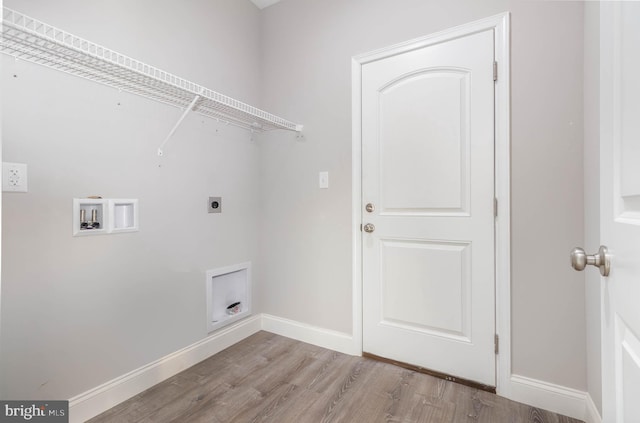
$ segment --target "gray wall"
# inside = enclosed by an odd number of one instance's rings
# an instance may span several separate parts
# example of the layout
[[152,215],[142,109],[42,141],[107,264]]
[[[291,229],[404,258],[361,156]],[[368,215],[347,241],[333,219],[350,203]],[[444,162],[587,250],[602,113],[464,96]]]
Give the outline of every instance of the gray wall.
[[[584,247],[589,253],[597,251],[600,244],[600,199],[599,154],[600,115],[599,92],[600,85],[599,80],[600,71],[599,52],[600,48],[599,30],[600,6],[599,2],[586,2],[585,6],[584,51],[584,171],[585,233]],[[602,415],[601,334],[601,277],[597,271],[585,272],[587,363],[587,373],[588,391],[596,406]]]
[[583,109],[582,104],[583,4],[578,2],[516,2],[508,4],[513,13],[512,26],[512,309],[513,373],[583,390],[586,388],[585,353],[584,275],[571,269],[568,256],[571,249],[583,242]]
[[[584,276],[568,267],[568,252],[583,241],[582,88],[583,7],[581,3],[496,0],[492,1],[380,0],[285,0],[263,11],[262,47],[264,72],[262,89],[264,106],[305,124],[305,140],[301,142],[276,135],[261,145],[261,178],[263,185],[261,284],[257,298],[265,312],[333,330],[351,333],[351,79],[350,58],[355,55],[505,11],[512,11],[512,259],[513,373],[583,390],[586,386]],[[330,190],[317,190],[317,173],[322,170],[330,171]]]
[[[29,164],[29,193],[3,193],[2,318],[2,361],[0,377],[0,398],[70,398],[206,337],[205,300],[205,270],[256,259],[256,210],[258,193],[258,145],[245,130],[220,127],[213,120],[190,115],[166,147],[163,159],[158,158],[155,151],[183,111],[52,70],[3,57],[3,160]],[[239,99],[255,103],[259,95],[259,11],[247,0],[194,0],[187,2],[128,1],[90,2],[82,1],[8,0],[5,5]],[[138,233],[73,238],[71,228],[71,198],[98,195],[108,198],[138,198],[140,202],[140,229]],[[206,214],[206,202],[209,195],[223,195],[224,214]]]

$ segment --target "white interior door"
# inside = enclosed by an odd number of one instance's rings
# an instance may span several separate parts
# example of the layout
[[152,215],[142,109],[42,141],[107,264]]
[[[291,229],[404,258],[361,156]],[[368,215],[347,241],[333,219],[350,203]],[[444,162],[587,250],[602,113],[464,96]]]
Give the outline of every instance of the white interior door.
[[601,242],[609,248],[612,255],[611,272],[609,277],[602,280],[603,389],[603,422],[640,422],[640,24],[640,2],[601,2],[601,135],[600,139],[601,179]]
[[363,352],[495,387],[494,168],[494,30],[485,30],[444,42],[410,50],[362,65],[362,221],[365,225],[362,240],[363,290]]

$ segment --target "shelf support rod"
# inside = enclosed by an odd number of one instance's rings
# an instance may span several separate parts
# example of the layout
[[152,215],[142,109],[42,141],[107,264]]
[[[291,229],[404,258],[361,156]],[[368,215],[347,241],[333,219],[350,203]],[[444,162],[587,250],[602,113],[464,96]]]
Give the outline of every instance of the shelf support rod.
[[186,108],[181,116],[164,140],[160,146],[157,151],[158,156],[163,156],[163,148],[173,135],[186,117],[194,108],[197,102],[202,98],[202,94],[203,90],[199,90],[201,91],[197,94],[195,96],[187,108]]

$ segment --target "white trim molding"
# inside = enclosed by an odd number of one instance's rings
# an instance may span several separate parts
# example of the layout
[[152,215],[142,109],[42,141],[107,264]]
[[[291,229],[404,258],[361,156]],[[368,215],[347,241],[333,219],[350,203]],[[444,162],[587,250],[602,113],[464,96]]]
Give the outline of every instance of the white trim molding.
[[250,317],[220,330],[214,334],[180,350],[114,379],[86,392],[74,397],[69,400],[69,411],[70,423],[83,422],[103,412],[153,386],[198,363],[253,334],[261,330],[261,315]]
[[350,355],[361,355],[361,350],[358,350],[355,346],[352,335],[341,332],[326,329],[266,314],[262,314],[262,329],[269,332],[339,352]]
[[586,407],[585,416],[583,420],[587,423],[602,423],[602,418],[590,394],[587,393],[586,403]]
[[352,61],[352,224],[353,330],[354,348],[362,353],[362,242],[360,226],[361,222],[362,185],[361,82],[362,65],[388,57],[478,32],[493,30],[495,46],[494,56],[497,63],[497,79],[495,87],[495,194],[498,204],[495,232],[496,246],[495,258],[496,274],[496,332],[499,336],[500,351],[496,364],[496,385],[498,394],[510,398],[511,356],[511,346],[510,237],[510,38],[510,14],[507,12],[423,37],[354,57]]
[[589,394],[585,392],[554,384],[517,375],[512,375],[511,380],[511,394],[510,399],[535,407],[581,420],[583,420],[588,423],[601,423],[601,419],[594,404]]

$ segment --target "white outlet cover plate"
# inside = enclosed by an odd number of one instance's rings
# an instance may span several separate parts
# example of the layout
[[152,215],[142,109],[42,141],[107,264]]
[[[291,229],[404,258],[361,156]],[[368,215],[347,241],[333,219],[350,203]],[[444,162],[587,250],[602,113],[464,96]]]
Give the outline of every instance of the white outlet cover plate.
[[27,192],[28,188],[27,171],[27,164],[3,162],[2,165],[2,182],[3,192]]

